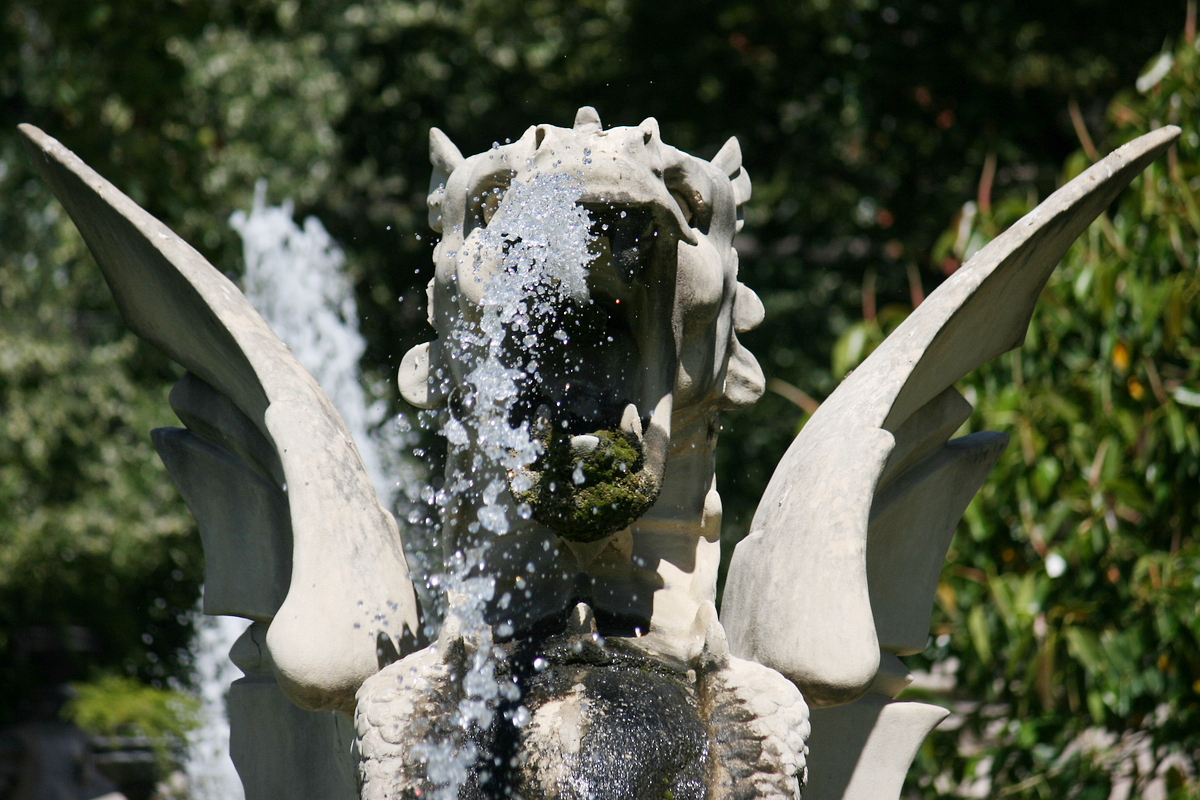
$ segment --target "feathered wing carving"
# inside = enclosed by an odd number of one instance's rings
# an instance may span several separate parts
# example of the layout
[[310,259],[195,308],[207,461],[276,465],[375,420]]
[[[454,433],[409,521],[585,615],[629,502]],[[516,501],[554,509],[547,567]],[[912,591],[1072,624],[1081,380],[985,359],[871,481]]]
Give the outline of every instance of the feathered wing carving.
[[1123,146],[1060,189],[976,255],[944,283],[821,405],[786,452],[761,500],[748,536],[735,550],[724,594],[722,618],[734,654],[775,668],[795,682],[813,707],[854,702],[876,681],[903,670],[893,658],[924,649],[933,594],[955,523],[1005,445],[1005,437],[987,432],[947,441],[972,410],[952,384],[982,363],[1022,343],[1039,292],[1070,245],[1130,181],[1178,137],[1180,129],[1167,126]]
[[206,613],[246,617],[257,622],[244,645],[248,660],[272,671],[286,695],[303,708],[353,710],[357,686],[380,667],[376,636],[383,631],[399,644],[418,638],[418,610],[395,520],[380,503],[348,431],[326,395],[235,287],[197,252],[52,138],[27,124],[20,127],[30,158],[67,210],[102,269],[128,327],[189,370],[171,394],[171,404],[187,428],[155,431],[155,442],[201,528],[206,556]]

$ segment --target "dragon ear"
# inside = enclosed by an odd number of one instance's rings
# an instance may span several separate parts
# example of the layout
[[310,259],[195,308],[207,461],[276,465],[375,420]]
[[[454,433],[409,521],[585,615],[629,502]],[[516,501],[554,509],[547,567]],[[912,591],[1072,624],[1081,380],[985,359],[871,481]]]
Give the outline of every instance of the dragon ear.
[[758,327],[762,322],[765,316],[765,311],[762,301],[755,292],[743,283],[738,282],[733,307],[733,318],[734,330],[738,333],[745,333]]
[[724,410],[734,410],[744,408],[754,404],[763,395],[765,388],[765,377],[755,356],[739,342],[736,336],[731,336],[730,351],[720,408]]
[[722,171],[730,180],[737,209],[737,221],[736,230],[741,231],[744,222],[742,211],[744,203],[748,201],[751,195],[751,180],[742,165],[742,155],[737,137],[730,137],[710,163]]
[[442,232],[441,206],[446,184],[450,174],[465,160],[459,150],[444,132],[434,126],[430,131],[430,160],[433,167],[428,198],[429,218],[430,228],[438,233]]

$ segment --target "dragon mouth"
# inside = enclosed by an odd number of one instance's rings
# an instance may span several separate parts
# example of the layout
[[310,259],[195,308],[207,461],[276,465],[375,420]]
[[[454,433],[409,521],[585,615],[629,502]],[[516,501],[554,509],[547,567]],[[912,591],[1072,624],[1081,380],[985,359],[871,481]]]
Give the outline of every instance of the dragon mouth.
[[625,528],[652,507],[661,489],[669,432],[673,370],[664,354],[673,353],[669,324],[670,292],[664,292],[674,267],[676,238],[665,232],[652,208],[587,204],[593,241],[586,300],[565,300],[544,319],[530,321],[546,334],[517,341],[508,336],[510,364],[522,366],[525,379],[511,413],[510,424],[525,423],[542,451],[532,464],[509,471],[509,487],[518,503],[528,504],[532,517],[568,541],[594,542]]

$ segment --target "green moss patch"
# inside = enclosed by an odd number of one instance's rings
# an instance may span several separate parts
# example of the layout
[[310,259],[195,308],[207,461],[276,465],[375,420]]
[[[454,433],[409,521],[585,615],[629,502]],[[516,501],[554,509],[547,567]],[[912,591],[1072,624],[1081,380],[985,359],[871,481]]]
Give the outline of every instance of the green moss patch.
[[658,496],[660,483],[642,470],[644,463],[640,443],[621,432],[602,430],[590,433],[601,441],[590,454],[581,457],[571,450],[570,434],[553,429],[542,438],[543,453],[530,470],[534,485],[527,491],[513,493],[517,501],[530,504],[534,518],[565,539],[582,542],[597,541],[626,527],[648,510]]

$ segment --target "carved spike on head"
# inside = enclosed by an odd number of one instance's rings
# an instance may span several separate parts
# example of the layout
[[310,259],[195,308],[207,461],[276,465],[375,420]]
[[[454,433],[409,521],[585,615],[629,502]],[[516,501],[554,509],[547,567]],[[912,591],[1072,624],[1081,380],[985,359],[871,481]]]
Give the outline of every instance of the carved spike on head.
[[446,182],[449,176],[464,160],[462,154],[445,133],[433,126],[430,130],[430,160],[433,167],[427,201],[429,212],[429,227],[436,232],[442,232],[441,203]]
[[576,133],[594,133],[599,132],[602,128],[602,124],[598,113],[594,107],[588,106],[583,106],[578,109],[574,122],[573,129]]
[[448,175],[464,161],[462,154],[445,133],[433,126],[430,130],[430,159],[436,173],[443,172]]
[[713,159],[711,163],[729,177],[733,191],[734,199],[737,209],[737,217],[736,230],[740,231],[743,225],[742,210],[743,205],[750,199],[752,187],[750,179],[742,164],[742,155],[737,137],[730,137]]
[[742,168],[742,155],[739,142],[736,136],[728,139],[710,162],[726,175],[732,177]]

